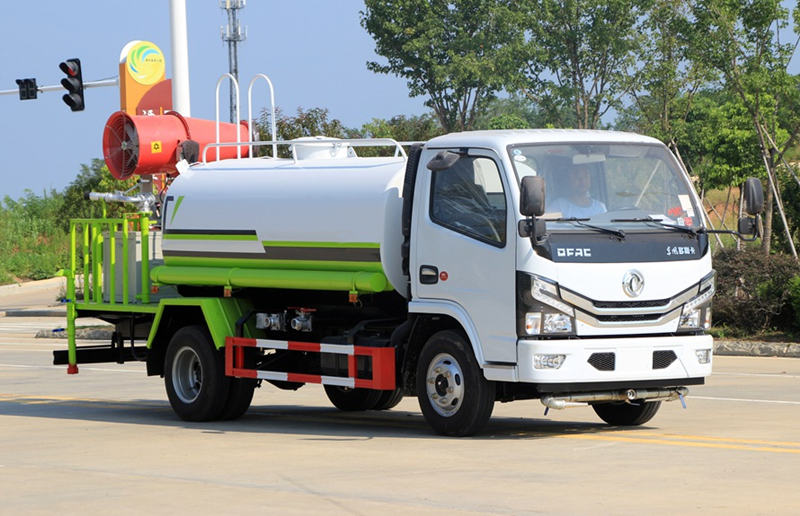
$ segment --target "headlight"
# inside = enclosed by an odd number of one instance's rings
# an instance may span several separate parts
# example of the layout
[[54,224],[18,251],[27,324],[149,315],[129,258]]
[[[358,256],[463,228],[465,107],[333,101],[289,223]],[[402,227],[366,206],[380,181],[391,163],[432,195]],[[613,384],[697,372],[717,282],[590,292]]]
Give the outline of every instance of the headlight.
[[680,319],[679,328],[692,330],[703,329],[708,329],[711,324],[711,300],[715,292],[715,274],[712,270],[712,273],[708,275],[700,282],[699,293],[684,305]]
[[518,333],[520,337],[540,335],[561,335],[572,334],[575,328],[573,307],[562,300],[556,283],[534,275],[518,272]]

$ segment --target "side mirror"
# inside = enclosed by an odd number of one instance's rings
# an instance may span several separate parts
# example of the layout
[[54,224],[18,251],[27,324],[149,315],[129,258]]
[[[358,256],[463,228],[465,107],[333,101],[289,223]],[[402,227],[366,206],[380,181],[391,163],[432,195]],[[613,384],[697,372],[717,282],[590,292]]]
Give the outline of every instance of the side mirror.
[[758,236],[758,223],[756,218],[745,217],[741,217],[738,221],[737,231],[739,235],[746,236],[754,238]]
[[763,197],[763,191],[761,183],[757,178],[750,177],[746,180],[742,188],[742,193],[744,197],[744,211],[751,216],[755,216],[762,211],[764,202]]
[[545,181],[543,177],[537,176],[527,176],[522,179],[520,194],[520,213],[527,217],[537,217],[543,215],[545,211]]
[[427,165],[428,169],[435,172],[447,169],[453,166],[461,157],[461,155],[451,151],[441,151],[435,155],[435,156]]

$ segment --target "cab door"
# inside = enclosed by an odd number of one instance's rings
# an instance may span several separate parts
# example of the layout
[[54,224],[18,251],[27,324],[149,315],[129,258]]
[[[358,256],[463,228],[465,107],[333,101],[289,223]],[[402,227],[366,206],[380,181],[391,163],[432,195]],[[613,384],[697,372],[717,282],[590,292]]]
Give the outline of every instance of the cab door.
[[439,300],[457,304],[465,310],[477,330],[485,361],[516,363],[515,284],[515,219],[508,210],[512,205],[507,178],[499,158],[494,152],[482,149],[451,149],[463,155],[452,166],[444,170],[432,171],[425,166],[440,149],[425,151],[420,162],[414,208],[411,269],[413,298],[420,300]]

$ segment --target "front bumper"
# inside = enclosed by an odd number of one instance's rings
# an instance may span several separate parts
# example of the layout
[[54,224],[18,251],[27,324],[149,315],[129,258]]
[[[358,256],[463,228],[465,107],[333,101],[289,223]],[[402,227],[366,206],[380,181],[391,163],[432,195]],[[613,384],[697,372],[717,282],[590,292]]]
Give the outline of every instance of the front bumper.
[[[714,340],[708,335],[686,336],[630,337],[551,340],[537,340],[519,339],[517,345],[517,362],[514,381],[538,384],[580,384],[589,387],[594,383],[610,385],[634,382],[638,385],[687,385],[701,383],[700,379],[710,376],[712,368],[711,352],[709,352],[709,363],[700,364],[696,351],[701,350],[712,350]],[[534,358],[535,354],[562,354],[566,357],[559,369],[534,369]],[[597,360],[598,356],[607,359],[613,355],[613,362]],[[676,357],[670,362],[663,357],[671,358],[670,350]],[[543,385],[542,391],[552,392],[559,389],[548,389]]]

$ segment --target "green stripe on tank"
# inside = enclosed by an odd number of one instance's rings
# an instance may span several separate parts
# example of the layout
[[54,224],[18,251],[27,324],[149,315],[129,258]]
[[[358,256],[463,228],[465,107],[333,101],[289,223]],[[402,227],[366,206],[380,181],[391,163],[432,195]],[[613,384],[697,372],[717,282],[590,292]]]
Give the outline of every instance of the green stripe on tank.
[[218,234],[213,233],[201,234],[185,234],[166,233],[162,236],[166,240],[217,240],[240,241],[257,241],[258,239],[257,235],[253,234]]
[[278,260],[254,258],[217,257],[207,256],[181,256],[179,251],[164,252],[165,264],[173,266],[222,267],[240,267],[258,269],[298,270],[343,271],[383,272],[380,262],[370,261],[366,262],[352,261],[312,260]]
[[379,243],[365,242],[314,242],[310,241],[306,242],[302,241],[262,241],[262,244],[266,247],[300,247],[323,248],[359,248],[376,249],[380,247]]
[[170,224],[172,223],[177,213],[177,212],[183,201],[185,196],[179,196],[177,199],[172,212],[170,219]]

